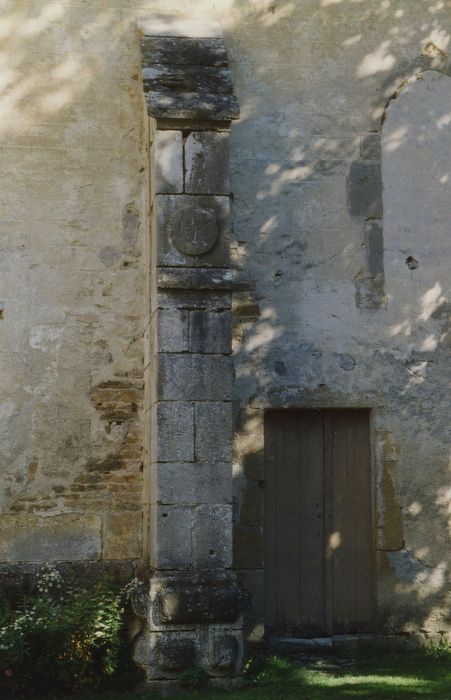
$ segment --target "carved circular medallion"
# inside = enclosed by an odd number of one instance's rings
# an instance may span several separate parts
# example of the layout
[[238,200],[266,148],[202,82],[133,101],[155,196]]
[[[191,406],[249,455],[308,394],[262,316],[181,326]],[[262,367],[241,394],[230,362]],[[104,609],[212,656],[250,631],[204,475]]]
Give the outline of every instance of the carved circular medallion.
[[193,256],[200,256],[205,254],[211,250],[217,242],[219,234],[219,226],[214,212],[204,208],[184,207],[176,213],[173,224],[172,241],[177,250],[186,255]]

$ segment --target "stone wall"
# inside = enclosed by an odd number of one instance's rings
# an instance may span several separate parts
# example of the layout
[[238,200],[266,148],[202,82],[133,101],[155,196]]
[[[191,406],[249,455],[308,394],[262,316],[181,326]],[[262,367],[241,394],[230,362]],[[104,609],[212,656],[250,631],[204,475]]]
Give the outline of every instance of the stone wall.
[[0,20],[2,75],[0,146],[1,150],[1,331],[2,339],[0,381],[1,440],[0,445],[0,562],[63,560],[110,561],[139,560],[142,555],[142,440],[144,275],[143,242],[148,227],[144,199],[144,127],[138,34],[131,21],[126,21],[118,3],[26,2],[3,2]]
[[[416,209],[392,210],[394,186],[407,169],[414,198],[441,191],[440,207],[447,206],[448,171],[438,156],[426,162],[431,177],[416,176],[413,155],[394,164],[393,155],[409,145],[408,133],[447,134],[447,105],[437,101],[437,90],[425,97],[427,107],[407,133],[397,110],[406,80],[427,70],[447,73],[451,23],[451,2],[392,0],[215,0],[178,1],[74,0],[5,0],[1,19],[3,92],[0,97],[1,194],[1,380],[0,558],[5,562],[45,559],[137,561],[141,556],[142,469],[144,333],[146,325],[147,155],[137,22],[145,18],[163,33],[169,25],[202,37],[216,32],[215,23],[222,25],[241,111],[240,121],[232,127],[230,188],[234,195],[232,262],[234,270],[236,452],[234,462],[234,564],[252,601],[248,635],[258,639],[262,632],[263,410],[269,406],[362,406],[372,408],[375,497],[378,535],[380,620],[390,629],[437,631],[447,626],[449,443],[446,396],[448,376],[449,316],[446,265],[449,248],[446,228],[434,219],[435,203],[413,236],[397,226]],[[171,329],[167,343],[192,343],[180,318],[179,337]],[[382,123],[383,160],[381,172],[378,146]],[[200,142],[193,136],[192,155]]]
[[[447,391],[449,330],[449,287],[442,270],[451,253],[441,216],[447,216],[449,195],[448,172],[439,155],[438,142],[446,150],[450,106],[446,78],[451,25],[450,3],[324,1],[319,2],[237,3],[227,34],[242,118],[233,131],[231,180],[235,196],[235,259],[240,281],[256,287],[234,295],[236,391],[238,397],[235,470],[235,564],[245,588],[252,594],[253,614],[248,620],[248,634],[257,640],[263,632],[263,414],[266,407],[371,407],[372,418],[373,478],[378,557],[378,626],[384,630],[437,632],[448,628],[447,547],[448,517],[446,513],[449,460]],[[402,117],[395,117],[416,76],[423,96],[410,124],[405,106]],[[380,150],[381,132],[383,149],[382,172]]]

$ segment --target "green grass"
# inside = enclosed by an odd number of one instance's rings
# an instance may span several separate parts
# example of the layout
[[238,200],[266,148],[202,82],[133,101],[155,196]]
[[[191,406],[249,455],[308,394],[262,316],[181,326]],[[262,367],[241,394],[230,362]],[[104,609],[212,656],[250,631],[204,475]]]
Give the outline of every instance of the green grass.
[[410,699],[451,700],[451,657],[443,658],[405,655],[401,657],[390,658],[386,657],[361,659],[352,665],[322,670],[318,668],[300,668],[279,659],[273,659],[268,669],[262,673],[260,691],[256,693],[257,688],[245,692],[240,700],[274,700],[282,698],[292,700],[298,699],[319,700],[357,699],[374,700],[405,700]]
[[[339,665],[329,662],[326,656],[323,661],[309,663],[307,667],[275,657],[266,661],[264,665],[254,671],[251,664],[251,672],[247,674],[246,686],[241,690],[229,693],[208,691],[170,695],[175,700],[232,700],[276,700],[451,700],[451,654],[438,655],[412,654],[403,653],[389,656],[379,654],[375,657],[362,658]],[[72,696],[70,700],[137,700],[154,700],[156,695],[148,693],[137,696],[132,693],[98,693]],[[69,700],[65,698],[48,698],[47,700]]]

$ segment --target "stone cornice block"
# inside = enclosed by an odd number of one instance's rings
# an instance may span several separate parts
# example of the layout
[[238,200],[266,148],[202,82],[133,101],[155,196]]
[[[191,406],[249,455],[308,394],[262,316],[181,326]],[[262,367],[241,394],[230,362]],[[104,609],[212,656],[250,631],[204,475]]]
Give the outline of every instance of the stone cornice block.
[[233,85],[225,45],[222,39],[157,36],[144,36],[141,43],[143,82],[149,116],[156,119],[197,120],[219,122],[230,121],[239,117],[239,104],[233,93]]
[[237,99],[232,95],[204,93],[200,91],[187,93],[166,90],[157,92],[149,91],[146,95],[146,100],[149,116],[156,118],[168,118],[182,120],[213,120],[226,121],[238,118],[239,114]]
[[229,68],[217,68],[209,66],[187,66],[165,65],[157,65],[149,67],[144,67],[142,71],[144,90],[157,92],[166,90],[184,92],[195,92],[201,89],[204,93],[232,94],[233,88],[231,74]]
[[189,65],[220,67],[227,67],[229,64],[226,50],[223,39],[219,38],[176,37],[164,36],[147,36],[143,37],[141,44],[144,65],[151,64],[174,65],[184,66]]

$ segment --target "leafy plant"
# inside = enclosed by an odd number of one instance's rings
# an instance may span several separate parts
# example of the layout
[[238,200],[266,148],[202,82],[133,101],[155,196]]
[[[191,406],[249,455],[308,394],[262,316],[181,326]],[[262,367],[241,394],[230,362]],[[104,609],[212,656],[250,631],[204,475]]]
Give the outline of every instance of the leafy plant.
[[278,656],[274,655],[260,661],[260,664],[254,664],[248,668],[248,674],[253,682],[258,684],[277,683],[287,680],[291,674],[292,675],[294,668],[292,664],[287,660]]
[[198,690],[204,686],[207,680],[208,676],[204,669],[200,667],[196,667],[189,669],[187,669],[180,674],[180,682],[182,686],[191,692]]
[[424,650],[425,655],[429,657],[441,659],[440,658],[451,660],[451,646],[449,642],[446,638],[442,638],[438,644],[431,643],[426,646]]
[[78,586],[63,581],[60,572],[52,565],[44,565],[37,578],[37,594],[24,599],[21,605],[14,610],[3,601],[0,606],[0,693],[5,689],[16,696],[22,694],[55,691],[71,692],[102,687],[125,669],[130,670],[132,666],[126,640],[124,620],[124,607],[133,588],[130,584],[120,592],[106,578],[88,587]]

